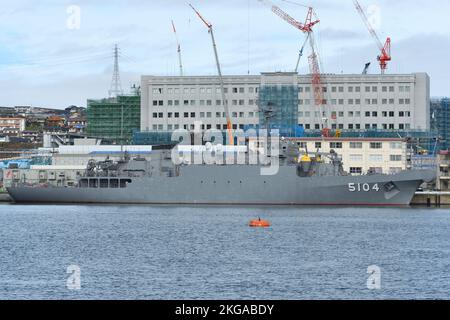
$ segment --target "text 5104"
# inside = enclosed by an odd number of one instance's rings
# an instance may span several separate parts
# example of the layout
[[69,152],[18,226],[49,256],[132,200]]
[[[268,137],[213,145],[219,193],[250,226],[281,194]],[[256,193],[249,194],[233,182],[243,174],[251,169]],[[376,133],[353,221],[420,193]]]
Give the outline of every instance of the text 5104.
[[378,192],[380,189],[379,185],[378,184],[374,184],[372,185],[368,183],[348,183],[348,190],[351,192],[367,192],[374,191]]

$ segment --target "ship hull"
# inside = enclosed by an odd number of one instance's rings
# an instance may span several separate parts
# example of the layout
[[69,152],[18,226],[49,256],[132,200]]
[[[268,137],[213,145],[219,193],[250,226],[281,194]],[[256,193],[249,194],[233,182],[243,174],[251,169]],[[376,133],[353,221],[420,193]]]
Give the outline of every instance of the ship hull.
[[21,186],[9,187],[8,191],[15,202],[20,203],[61,203],[138,204],[231,205],[302,205],[343,206],[409,206],[416,190],[423,182],[433,180],[435,173],[431,171],[407,171],[394,175],[340,176],[301,177],[297,176],[295,167],[281,167],[277,175],[271,176],[261,176],[259,167],[239,166],[188,166],[181,169],[180,175],[175,177],[157,176],[136,178],[125,188],[114,189],[67,187],[33,187]]

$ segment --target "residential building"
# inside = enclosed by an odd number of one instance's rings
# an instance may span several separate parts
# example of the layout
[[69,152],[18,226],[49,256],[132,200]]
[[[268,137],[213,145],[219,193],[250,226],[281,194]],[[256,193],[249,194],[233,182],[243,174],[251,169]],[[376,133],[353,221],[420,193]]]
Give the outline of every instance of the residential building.
[[5,133],[3,134],[18,136],[21,132],[25,130],[26,126],[26,120],[25,118],[15,117],[0,117],[0,133]]

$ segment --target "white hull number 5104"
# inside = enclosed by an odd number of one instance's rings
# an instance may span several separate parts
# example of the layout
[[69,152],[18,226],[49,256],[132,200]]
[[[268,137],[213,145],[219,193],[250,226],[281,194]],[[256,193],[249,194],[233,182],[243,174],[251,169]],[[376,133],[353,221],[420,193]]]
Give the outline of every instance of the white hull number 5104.
[[378,184],[371,185],[367,183],[349,183],[348,186],[348,190],[351,192],[367,192],[374,191],[378,192],[380,189]]

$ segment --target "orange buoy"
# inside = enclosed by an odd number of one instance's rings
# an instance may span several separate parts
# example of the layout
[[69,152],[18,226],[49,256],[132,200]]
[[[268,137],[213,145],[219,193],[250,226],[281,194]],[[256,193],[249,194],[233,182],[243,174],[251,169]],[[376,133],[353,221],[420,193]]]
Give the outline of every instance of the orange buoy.
[[271,226],[270,222],[266,220],[263,220],[259,218],[258,219],[252,220],[249,223],[249,227],[258,228],[267,228]]

